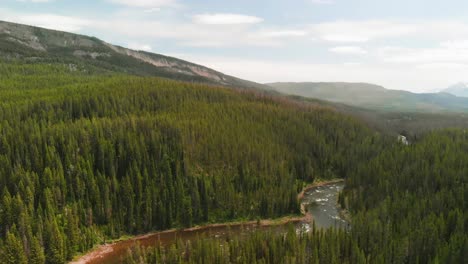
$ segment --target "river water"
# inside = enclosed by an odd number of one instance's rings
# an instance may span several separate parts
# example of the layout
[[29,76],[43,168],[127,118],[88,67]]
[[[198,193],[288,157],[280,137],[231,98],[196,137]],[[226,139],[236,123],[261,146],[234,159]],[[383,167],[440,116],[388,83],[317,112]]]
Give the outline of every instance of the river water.
[[304,196],[301,202],[305,207],[307,211],[312,215],[315,222],[316,226],[321,228],[338,227],[346,227],[347,223],[342,217],[340,213],[340,209],[337,203],[338,197],[339,192],[344,188],[344,182],[337,183],[321,186],[316,187],[309,190],[305,192]]
[[[223,239],[229,239],[229,237],[248,236],[252,231],[263,230],[275,231],[279,233],[286,232],[290,223],[282,225],[273,225],[267,226],[254,223],[236,224],[228,226],[223,225],[217,226],[210,226],[205,228],[186,230],[168,231],[151,234],[133,239],[123,241],[107,246],[89,260],[78,262],[76,263],[100,263],[109,264],[120,263],[123,256],[127,254],[129,248],[137,244],[144,247],[157,246],[167,246],[179,239],[183,241],[192,240],[202,237],[207,237]],[[338,227],[343,227],[347,226],[346,221],[340,217],[340,210],[337,204],[338,194],[344,187],[344,183],[340,182],[312,188],[305,192],[301,202],[308,213],[310,213],[317,227],[321,228]],[[293,221],[297,232],[307,232],[311,230],[311,224],[303,220]]]

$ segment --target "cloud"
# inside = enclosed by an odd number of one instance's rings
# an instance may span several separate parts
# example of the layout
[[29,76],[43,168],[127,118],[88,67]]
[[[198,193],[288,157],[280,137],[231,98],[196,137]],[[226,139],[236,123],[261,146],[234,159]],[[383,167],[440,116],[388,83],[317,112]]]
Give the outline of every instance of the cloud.
[[[44,13],[29,13],[15,12],[9,9],[4,9],[0,8],[0,20],[10,21],[29,25],[70,32],[79,32],[96,35],[108,39],[114,39],[124,45],[126,45],[125,40],[120,36],[125,36],[126,39],[140,40],[140,43],[149,43],[149,40],[154,41],[164,39],[172,41],[174,46],[209,47],[227,47],[266,46],[271,47],[278,46],[284,43],[286,36],[282,38],[272,36],[264,35],[258,30],[247,27],[243,24],[235,25],[237,24],[230,25],[229,30],[224,27],[210,26],[191,22],[177,21],[161,21],[146,18],[134,19],[134,15],[128,16],[118,16],[114,14],[107,17],[103,17],[98,19],[91,19],[83,17],[78,17]],[[142,45],[138,45],[133,48],[146,50],[149,48]],[[283,32],[283,35],[299,34],[299,32],[288,32],[287,34]],[[266,29],[266,32],[275,31]]]
[[423,39],[427,42],[428,40],[455,39],[464,36],[468,39],[468,23],[454,20],[409,20],[405,21],[395,20],[340,20],[338,21],[327,22],[308,25],[308,29],[310,34],[321,40],[329,42],[356,43],[362,43],[380,40],[395,39],[415,39],[420,41]]
[[148,8],[155,8],[169,6],[173,6],[177,5],[177,1],[175,0],[106,0],[113,3],[127,6],[131,7]]
[[468,40],[452,40],[450,41],[444,41],[439,45],[445,48],[454,49],[468,49]]
[[450,65],[462,63],[468,63],[468,46],[464,46],[463,42],[442,42],[438,47],[432,48],[416,48],[394,47],[384,47],[378,49],[378,56],[385,62],[393,63],[428,64]]
[[152,47],[148,44],[143,44],[135,42],[132,42],[127,45],[128,48],[133,50],[140,51],[145,51],[150,52],[152,51]]
[[262,34],[271,30],[260,31],[243,25],[230,25],[228,30],[223,26],[209,26],[202,24],[177,22],[161,22],[152,20],[148,20],[144,22],[122,19],[109,19],[107,20],[95,21],[92,29],[104,32],[108,32],[114,35],[121,35],[133,39],[142,39],[155,41],[163,39],[172,41],[173,45],[177,46],[204,47],[233,47],[237,48],[252,47],[277,47],[287,43],[288,37],[273,37]]
[[262,34],[267,37],[277,38],[290,37],[302,37],[308,35],[308,32],[303,30],[280,30],[278,31],[271,31],[263,32]]
[[313,34],[318,36],[320,39],[332,42],[367,42],[371,40],[382,38],[398,37],[408,35],[417,32],[418,28],[417,25],[406,23],[381,20],[367,20],[365,21],[339,21],[322,23],[311,25],[310,29]]
[[161,8],[159,7],[153,7],[155,8],[150,8],[144,11],[146,13],[152,13],[161,11]]
[[456,63],[424,63],[426,64],[421,64],[416,66],[417,68],[422,69],[437,69],[441,70],[446,69],[450,69],[454,70],[463,69],[468,70],[468,64]]
[[359,62],[346,62],[342,64],[345,66],[352,67],[358,66],[360,66],[363,64]]
[[221,13],[214,14],[201,14],[193,16],[193,21],[198,24],[217,25],[225,25],[246,24],[255,24],[263,22],[263,19],[258,17],[239,14]]
[[334,47],[329,49],[329,51],[335,53],[339,54],[352,55],[363,55],[368,53],[366,50],[361,47],[355,46],[337,46],[339,47]]
[[91,20],[86,19],[77,17],[65,16],[53,14],[23,14],[11,12],[10,10],[4,9],[0,9],[0,20],[12,21],[18,23],[41,27],[56,30],[71,32],[77,32],[85,27],[93,24]]

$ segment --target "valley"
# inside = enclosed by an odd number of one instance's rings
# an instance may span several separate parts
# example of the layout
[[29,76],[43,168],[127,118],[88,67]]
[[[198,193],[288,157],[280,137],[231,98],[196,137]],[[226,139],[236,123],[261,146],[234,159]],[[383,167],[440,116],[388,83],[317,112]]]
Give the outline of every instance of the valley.
[[[0,260],[4,263],[132,263],[463,263],[468,257],[468,209],[467,198],[468,170],[467,99],[447,94],[418,94],[405,91],[394,91],[363,83],[280,83],[265,85],[236,78],[197,64],[145,51],[137,51],[113,45],[93,37],[0,21]],[[405,136],[410,144],[402,144],[397,136]]]

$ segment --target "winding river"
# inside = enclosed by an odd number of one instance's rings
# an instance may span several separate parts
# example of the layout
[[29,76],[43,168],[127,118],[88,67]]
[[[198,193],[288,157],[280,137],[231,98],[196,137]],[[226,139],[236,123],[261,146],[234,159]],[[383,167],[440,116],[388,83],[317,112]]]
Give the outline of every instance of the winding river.
[[179,230],[172,230],[154,233],[102,246],[71,263],[78,264],[86,263],[93,264],[101,263],[108,264],[120,263],[120,259],[126,254],[128,249],[138,243],[142,246],[148,246],[169,245],[178,239],[184,241],[196,239],[200,237],[209,237],[223,239],[234,236],[247,236],[252,232],[258,230],[273,230],[276,232],[285,232],[290,223],[294,224],[298,232],[308,232],[311,228],[311,218],[315,221],[316,226],[321,228],[338,227],[345,227],[349,224],[341,217],[340,210],[337,204],[338,193],[344,188],[344,182],[336,182],[318,186],[307,189],[301,196],[301,206],[307,213],[305,217],[287,219],[279,223],[267,221],[262,221],[260,225],[255,221],[243,223],[211,225],[195,228]]

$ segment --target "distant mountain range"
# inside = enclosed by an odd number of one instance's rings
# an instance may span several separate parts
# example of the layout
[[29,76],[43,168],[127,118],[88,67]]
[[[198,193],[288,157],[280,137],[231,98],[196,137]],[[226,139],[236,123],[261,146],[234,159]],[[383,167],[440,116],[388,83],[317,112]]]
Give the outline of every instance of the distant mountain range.
[[462,97],[458,97],[448,92],[434,93],[414,93],[406,91],[396,90],[390,90],[380,86],[366,83],[338,83],[310,82],[308,83],[274,83],[266,84],[278,91],[284,93],[319,99],[369,109],[374,109],[383,111],[400,112],[468,112],[468,98]]
[[[326,105],[351,113],[369,113],[366,109],[395,112],[417,112],[424,113],[463,112],[468,113],[468,98],[457,97],[451,94],[466,96],[466,84],[453,86],[441,93],[416,94],[404,91],[389,90],[377,85],[362,83],[275,83],[266,85],[253,82],[227,75],[204,66],[171,57],[153,53],[133,50],[110,44],[96,38],[64,32],[13,23],[0,21],[0,59],[10,61],[19,61],[29,63],[61,63],[69,66],[70,70],[79,70],[112,74],[117,73],[126,73],[132,75],[153,76],[191,82],[196,82],[240,88],[261,90],[271,94],[278,92],[329,101],[332,104],[322,101],[313,101],[313,104]],[[343,107],[335,103],[350,105],[357,108]]]
[[243,88],[252,88],[265,89],[266,86],[227,75],[206,67],[172,57],[141,51],[137,51],[110,44],[96,38],[64,32],[7,22],[0,21],[0,58],[8,60],[17,60],[33,62],[48,62],[69,64],[71,68],[80,67],[91,71],[120,72],[144,76],[156,76],[185,81],[206,83]]
[[468,97],[468,83],[466,82],[462,82],[455,84],[441,91],[447,93],[461,97]]

